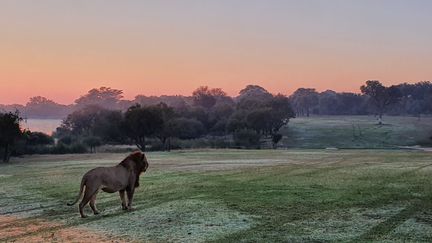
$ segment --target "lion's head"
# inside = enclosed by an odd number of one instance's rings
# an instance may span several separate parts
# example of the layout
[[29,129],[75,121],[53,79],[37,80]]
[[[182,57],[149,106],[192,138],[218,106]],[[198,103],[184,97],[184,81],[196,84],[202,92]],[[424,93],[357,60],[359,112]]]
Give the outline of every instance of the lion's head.
[[147,170],[149,165],[147,160],[145,154],[139,151],[137,151],[132,153],[121,162],[120,164],[128,168],[135,170],[139,174],[146,171]]

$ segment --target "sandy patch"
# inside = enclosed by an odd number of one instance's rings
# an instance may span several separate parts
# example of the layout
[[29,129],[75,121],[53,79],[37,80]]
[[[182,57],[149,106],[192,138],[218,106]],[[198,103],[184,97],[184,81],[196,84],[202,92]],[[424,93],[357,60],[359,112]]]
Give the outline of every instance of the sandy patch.
[[127,242],[112,237],[89,230],[76,227],[67,227],[59,223],[49,222],[38,219],[21,219],[11,216],[0,216],[0,242],[84,242]]

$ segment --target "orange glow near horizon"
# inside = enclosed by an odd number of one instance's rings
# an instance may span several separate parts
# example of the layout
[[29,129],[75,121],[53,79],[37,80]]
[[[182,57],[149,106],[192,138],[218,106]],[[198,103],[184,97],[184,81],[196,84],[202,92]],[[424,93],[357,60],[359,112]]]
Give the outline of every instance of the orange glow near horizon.
[[397,63],[393,64],[394,69],[383,67],[378,68],[375,63],[361,71],[352,67],[360,62],[349,65],[341,59],[330,60],[321,64],[322,59],[312,56],[303,60],[294,60],[281,58],[256,61],[258,57],[254,59],[232,56],[231,60],[216,59],[212,57],[202,57],[208,62],[182,62],[176,60],[181,57],[172,55],[163,60],[153,62],[145,57],[124,57],[114,56],[110,58],[96,56],[70,58],[66,61],[64,57],[48,57],[53,54],[47,50],[44,55],[24,56],[22,60],[10,61],[17,58],[18,53],[7,53],[8,58],[0,58],[0,104],[25,104],[30,97],[41,95],[62,104],[71,104],[77,98],[93,88],[104,86],[123,90],[125,99],[132,99],[137,95],[191,95],[192,91],[200,86],[205,86],[221,88],[231,96],[236,96],[240,90],[249,84],[261,85],[272,93],[280,93],[288,95],[300,87],[315,88],[319,91],[330,90],[359,93],[359,88],[366,80],[377,79],[387,85],[405,82],[416,82],[426,80],[431,70],[416,65],[416,70],[408,70]]
[[[125,99],[132,99],[137,95],[191,95],[192,91],[200,86],[206,86],[223,89],[229,96],[236,96],[240,90],[249,84],[256,84],[262,86],[272,93],[280,93],[288,95],[300,87],[316,89],[321,92],[329,89],[341,92],[352,92],[359,93],[359,88],[367,79],[377,79],[388,85],[404,82],[415,82],[422,81],[421,77],[412,81],[408,75],[398,74],[399,78],[392,82],[386,82],[388,75],[377,75],[373,77],[359,75],[360,77],[346,75],[318,74],[314,77],[314,72],[302,71],[306,74],[302,74],[298,69],[296,73],[287,74],[274,72],[271,70],[255,70],[254,74],[250,72],[240,73],[234,69],[232,73],[224,72],[213,73],[212,69],[203,69],[199,72],[190,71],[190,76],[186,70],[176,70],[175,67],[169,68],[170,72],[165,75],[161,73],[142,72],[112,72],[113,67],[106,67],[107,72],[102,71],[79,75],[65,71],[53,74],[49,72],[48,68],[41,72],[32,72],[6,76],[3,71],[1,79],[9,81],[0,83],[0,104],[24,104],[33,96],[43,96],[62,104],[71,104],[80,96],[86,94],[88,90],[104,86],[123,90]],[[49,68],[57,69],[53,65]]]
[[261,1],[184,1],[180,2],[150,1],[67,1],[7,1],[0,3],[0,28],[2,32],[0,42],[0,104],[25,104],[30,97],[41,95],[62,104],[69,104],[92,88],[104,86],[123,90],[126,99],[132,99],[137,95],[189,95],[199,86],[221,88],[233,97],[248,84],[258,84],[273,93],[290,94],[299,87],[316,88],[319,92],[329,89],[337,91],[359,92],[359,87],[367,80],[379,80],[387,85],[405,82],[417,82],[432,79],[432,50],[430,46],[432,35],[428,29],[432,18],[428,11],[430,3],[414,4],[390,1],[334,1],[325,3],[304,1],[274,1],[271,5]]

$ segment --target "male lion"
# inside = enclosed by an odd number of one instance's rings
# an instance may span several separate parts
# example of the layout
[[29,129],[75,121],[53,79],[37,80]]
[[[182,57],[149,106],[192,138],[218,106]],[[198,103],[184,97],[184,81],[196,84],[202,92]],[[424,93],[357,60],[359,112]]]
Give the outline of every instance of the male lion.
[[[121,162],[117,165],[112,167],[100,167],[90,170],[83,176],[80,187],[80,191],[76,200],[72,203],[68,203],[69,206],[76,204],[81,197],[85,185],[85,190],[83,198],[79,205],[79,211],[82,218],[87,216],[83,213],[83,209],[90,201],[90,206],[95,215],[99,213],[96,207],[95,202],[97,193],[101,188],[104,192],[113,193],[119,191],[120,196],[122,203],[122,209],[125,210],[132,209],[132,202],[135,188],[139,186],[139,177],[141,173],[146,171],[148,167],[148,163],[145,155],[141,152],[134,152],[128,156]],[[126,204],[125,191],[127,193],[128,201]]]

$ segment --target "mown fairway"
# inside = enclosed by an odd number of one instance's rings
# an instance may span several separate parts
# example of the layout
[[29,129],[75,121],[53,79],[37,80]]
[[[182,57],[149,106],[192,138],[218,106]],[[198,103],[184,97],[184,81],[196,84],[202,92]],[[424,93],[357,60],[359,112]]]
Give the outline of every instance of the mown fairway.
[[259,151],[233,150],[211,150],[207,151],[186,151],[166,153],[148,153],[150,168],[141,180],[141,187],[137,189],[135,200],[135,212],[125,212],[121,210],[118,194],[99,193],[98,204],[101,215],[80,219],[76,207],[67,207],[65,202],[73,200],[78,192],[81,176],[92,167],[117,164],[126,154],[67,155],[63,156],[36,156],[18,159],[7,165],[0,165],[0,241],[76,241],[80,238],[90,240],[181,241],[187,242],[196,241],[236,242],[240,239],[244,241],[274,242],[335,241],[389,241],[432,241],[432,153],[416,151],[386,150],[263,150]]
[[372,116],[314,116],[312,117],[300,117],[290,120],[287,126],[281,129],[281,133],[285,135],[281,145],[285,147],[294,148],[325,148],[329,147],[344,148],[396,148],[399,146],[409,146],[428,143],[430,145],[431,141],[429,138],[432,133],[432,117],[423,117],[419,119],[415,117],[393,116],[383,116],[383,125],[377,125],[377,120]]

